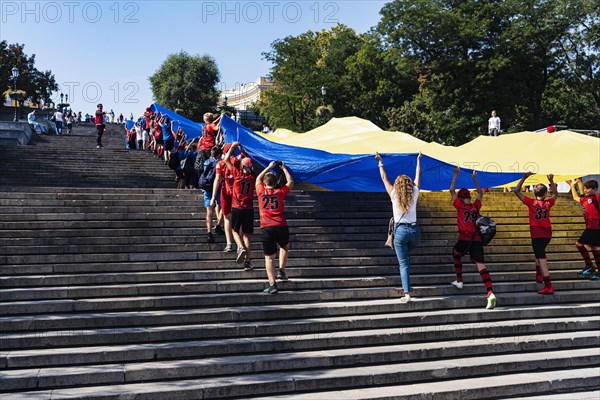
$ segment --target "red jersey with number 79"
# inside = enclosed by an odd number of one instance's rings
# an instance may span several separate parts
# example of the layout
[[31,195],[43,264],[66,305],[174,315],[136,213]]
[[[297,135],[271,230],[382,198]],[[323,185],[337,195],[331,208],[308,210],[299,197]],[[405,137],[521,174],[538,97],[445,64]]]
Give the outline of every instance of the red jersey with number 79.
[[482,241],[481,234],[479,229],[476,224],[482,204],[480,200],[475,200],[475,202],[468,204],[464,203],[460,198],[456,198],[453,203],[453,205],[457,210],[457,222],[459,234],[458,240],[473,241]]
[[234,164],[234,167],[232,171],[234,178],[232,204],[232,208],[243,209],[253,209],[253,202],[256,176],[253,174],[246,174]]
[[552,238],[552,228],[550,218],[550,210],[555,204],[555,199],[553,198],[542,200],[534,199],[527,197],[523,197],[523,203],[529,208],[529,214],[530,232],[532,238]]
[[271,227],[276,227],[287,226],[287,221],[284,212],[284,198],[289,194],[290,188],[286,185],[278,189],[268,189],[261,183],[257,183],[257,192],[260,217],[260,228]]
[[580,197],[580,202],[584,208],[583,211],[586,224],[586,229],[596,230],[600,229],[600,194],[595,194],[588,196]]

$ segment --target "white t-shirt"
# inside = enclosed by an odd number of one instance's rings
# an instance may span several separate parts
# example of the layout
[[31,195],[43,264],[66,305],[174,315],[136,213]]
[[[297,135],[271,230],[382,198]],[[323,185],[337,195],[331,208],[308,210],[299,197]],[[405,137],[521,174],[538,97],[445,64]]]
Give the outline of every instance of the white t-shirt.
[[32,112],[28,114],[28,123],[30,124],[34,124],[36,121],[36,115]]
[[497,117],[491,117],[488,121],[488,130],[495,129],[497,129],[499,132],[500,130],[500,126],[501,122],[500,118],[496,116]]
[[141,127],[137,125],[135,125],[136,136],[136,140],[139,141],[143,140],[142,131]]
[[62,113],[59,111],[57,111],[54,115],[54,116],[56,120],[57,121],[61,121],[62,123],[63,119],[63,113]]
[[390,195],[393,208],[393,214],[395,223],[417,223],[417,216],[416,207],[419,195],[419,189],[415,186],[413,186],[414,194],[413,201],[405,213],[401,210],[397,202],[395,194],[395,189],[393,189]]

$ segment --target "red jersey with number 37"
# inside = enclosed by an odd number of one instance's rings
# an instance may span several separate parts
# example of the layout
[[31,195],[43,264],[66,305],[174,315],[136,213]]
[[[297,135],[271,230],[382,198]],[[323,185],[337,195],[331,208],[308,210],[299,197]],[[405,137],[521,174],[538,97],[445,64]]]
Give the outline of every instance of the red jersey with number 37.
[[475,200],[475,202],[468,204],[464,203],[461,199],[457,198],[453,201],[453,205],[457,210],[457,222],[459,234],[458,240],[473,241],[482,241],[481,234],[476,224],[482,204],[480,200]]
[[235,164],[232,172],[234,177],[232,205],[232,208],[245,209],[253,209],[253,201],[256,177],[252,174],[246,174],[239,168]]
[[600,207],[600,194],[595,194],[590,196],[580,197],[580,202],[584,208],[583,212],[586,223],[586,229],[596,230],[600,229],[600,212],[597,207]]
[[555,204],[555,199],[551,198],[546,200],[540,200],[524,197],[522,202],[529,208],[529,214],[530,232],[532,238],[552,238],[552,228],[550,218],[550,210]]
[[260,217],[260,228],[271,227],[276,227],[287,226],[287,221],[284,212],[284,199],[290,191],[290,188],[286,185],[278,189],[267,189],[261,182],[257,186],[257,192]]

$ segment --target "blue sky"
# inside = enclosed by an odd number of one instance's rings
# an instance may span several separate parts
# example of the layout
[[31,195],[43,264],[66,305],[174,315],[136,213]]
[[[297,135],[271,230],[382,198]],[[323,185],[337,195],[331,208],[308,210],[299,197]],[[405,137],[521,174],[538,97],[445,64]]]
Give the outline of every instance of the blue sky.
[[386,2],[377,0],[309,1],[113,1],[12,1],[0,0],[0,39],[13,43],[24,43],[26,54],[36,54],[36,67],[41,70],[51,69],[64,93],[68,93],[73,109],[84,113],[93,111],[97,102],[102,102],[106,109],[136,115],[153,100],[148,79],[169,54],[183,50],[191,54],[208,54],[215,59],[221,74],[221,89],[233,88],[236,84],[249,82],[268,74],[270,64],[262,59],[261,53],[270,50],[270,44],[277,39],[311,30],[329,29],[339,22],[349,26],[359,32],[366,32],[380,20],[379,12]]

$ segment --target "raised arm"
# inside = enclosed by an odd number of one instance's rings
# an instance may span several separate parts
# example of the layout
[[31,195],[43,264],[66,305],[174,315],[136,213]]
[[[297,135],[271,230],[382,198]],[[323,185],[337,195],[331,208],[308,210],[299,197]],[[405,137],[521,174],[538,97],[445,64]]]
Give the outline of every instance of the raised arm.
[[524,196],[521,190],[525,180],[533,174],[532,172],[526,172],[522,177],[513,191],[518,198],[523,202]]
[[292,176],[287,167],[284,163],[282,161],[280,166],[286,178],[287,184],[285,184],[289,187],[290,191],[292,189],[294,185],[294,181]]
[[553,180],[553,174],[549,174],[548,173],[547,178],[549,182],[550,190],[552,190],[552,197],[555,201],[557,199],[559,195],[557,185]]
[[382,162],[382,159],[379,153],[376,153],[375,158],[378,162],[379,171],[380,173],[381,179],[384,184],[387,193],[389,194],[390,196],[393,189],[393,186],[388,179],[387,176],[384,166]]
[[451,197],[451,201],[454,202],[454,201],[457,197],[455,189],[456,189],[456,183],[458,175],[460,171],[460,167],[456,167],[453,171],[454,173],[449,190]]
[[414,184],[419,190],[420,188],[421,166],[420,164],[422,156],[422,152],[419,152],[417,159],[416,169],[415,176]]
[[263,180],[265,176],[276,164],[276,162],[275,161],[271,161],[269,165],[257,176],[255,183],[257,189],[259,184],[264,184],[263,181]]
[[577,201],[575,202],[580,202],[580,197],[577,192],[577,180],[573,179],[570,183],[573,200]]
[[483,197],[484,192],[477,180],[476,175],[477,177],[477,172],[475,171],[473,171],[472,178],[476,187],[477,194],[476,199],[481,201]]
[[233,142],[224,159],[225,163],[229,169],[233,170],[233,165],[230,160],[231,155],[234,154],[235,150],[240,144],[240,143],[236,141],[237,142]]

